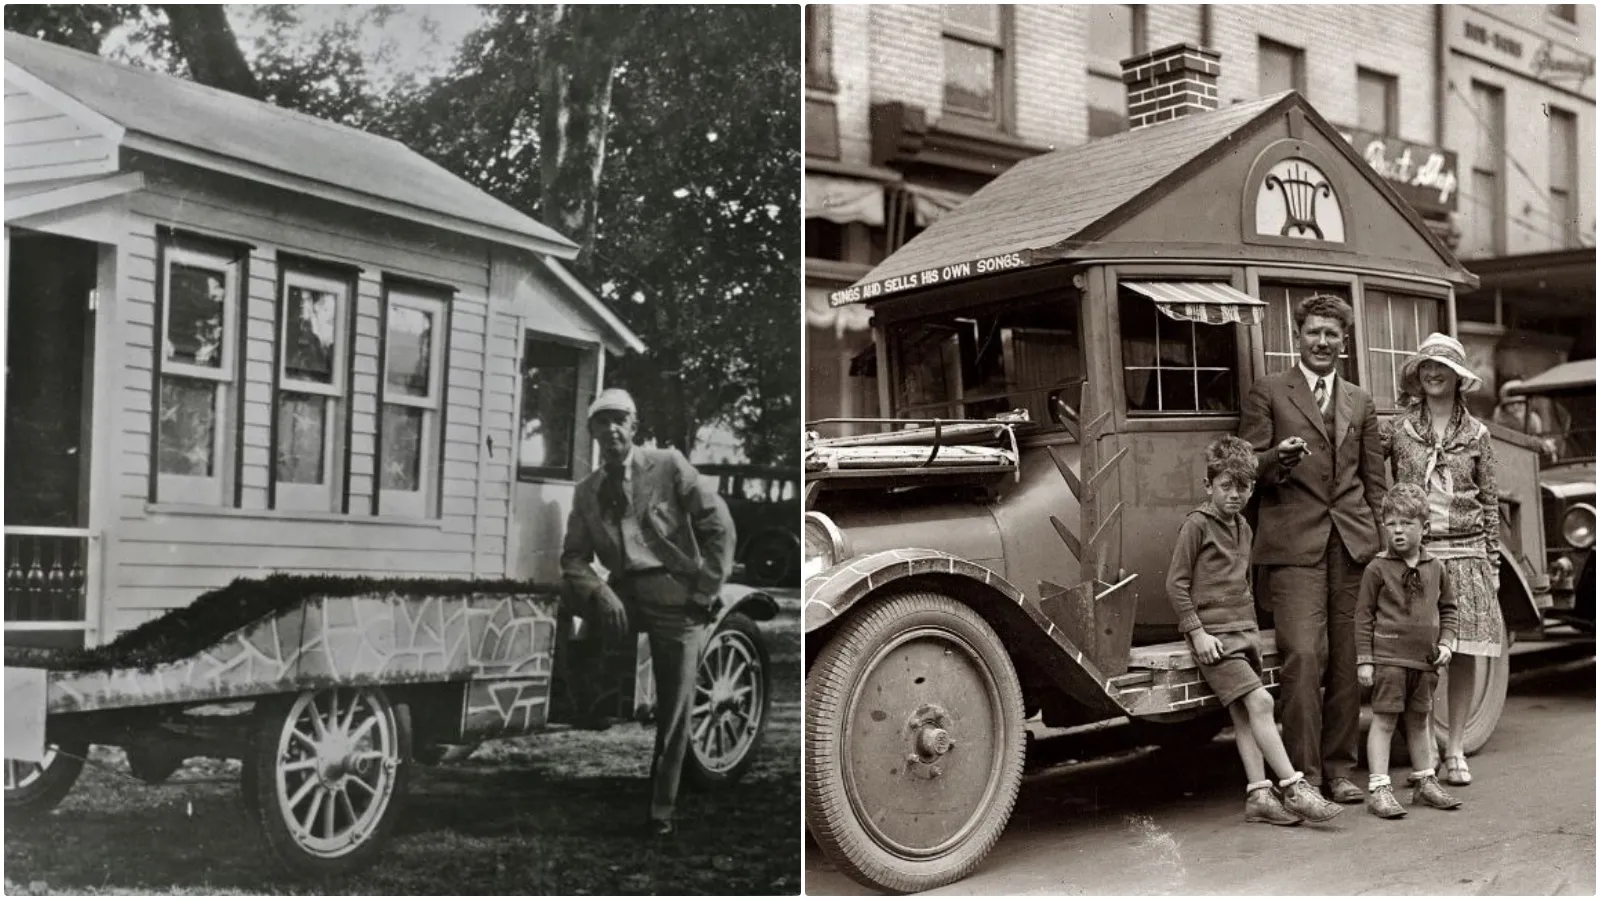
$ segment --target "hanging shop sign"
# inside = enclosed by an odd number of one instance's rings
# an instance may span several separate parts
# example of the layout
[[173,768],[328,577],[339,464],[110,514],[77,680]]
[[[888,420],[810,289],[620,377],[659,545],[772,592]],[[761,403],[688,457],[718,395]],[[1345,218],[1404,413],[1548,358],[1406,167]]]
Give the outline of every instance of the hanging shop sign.
[[1340,127],[1340,132],[1373,169],[1393,187],[1414,210],[1423,215],[1437,215],[1456,211],[1458,204],[1457,154],[1453,151],[1384,136],[1360,129]]
[[[1595,98],[1596,61],[1593,55],[1528,28],[1505,21],[1474,8],[1451,4],[1445,6],[1447,17],[1447,32],[1452,50],[1510,70],[1553,87],[1571,92],[1591,100]],[[1523,9],[1544,11],[1544,6],[1530,6]]]

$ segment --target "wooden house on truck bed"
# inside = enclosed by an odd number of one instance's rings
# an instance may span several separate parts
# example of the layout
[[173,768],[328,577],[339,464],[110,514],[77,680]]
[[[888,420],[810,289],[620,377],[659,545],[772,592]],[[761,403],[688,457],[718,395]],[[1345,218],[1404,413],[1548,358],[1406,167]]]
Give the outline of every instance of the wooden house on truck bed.
[[578,252],[573,242],[444,170],[398,142],[200,85],[10,33],[5,35],[6,465],[5,515],[6,641],[58,646],[97,644],[239,577],[278,571],[556,581],[562,529],[575,486],[591,463],[582,410],[604,380],[605,354],[643,350],[640,340],[561,264]]

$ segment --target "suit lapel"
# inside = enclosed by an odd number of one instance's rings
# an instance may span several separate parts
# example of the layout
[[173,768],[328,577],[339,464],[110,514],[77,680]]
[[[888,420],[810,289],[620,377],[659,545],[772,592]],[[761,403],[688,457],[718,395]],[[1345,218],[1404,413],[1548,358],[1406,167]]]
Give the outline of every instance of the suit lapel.
[[1324,419],[1314,400],[1311,391],[1298,367],[1289,370],[1288,387],[1290,400],[1325,438],[1329,437]]
[[1355,403],[1354,389],[1342,378],[1336,378],[1335,429],[1336,435],[1335,444],[1336,448],[1342,444],[1353,420]]

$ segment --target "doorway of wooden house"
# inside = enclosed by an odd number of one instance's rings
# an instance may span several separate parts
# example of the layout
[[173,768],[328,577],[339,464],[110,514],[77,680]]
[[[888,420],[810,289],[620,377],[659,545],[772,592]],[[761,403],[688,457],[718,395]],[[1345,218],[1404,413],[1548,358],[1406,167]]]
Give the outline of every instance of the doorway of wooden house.
[[90,487],[96,294],[100,249],[97,243],[13,228],[7,231],[4,544],[5,584],[4,618],[6,643],[16,645],[74,647],[83,645],[90,611],[89,593],[97,575],[97,537],[90,529]]

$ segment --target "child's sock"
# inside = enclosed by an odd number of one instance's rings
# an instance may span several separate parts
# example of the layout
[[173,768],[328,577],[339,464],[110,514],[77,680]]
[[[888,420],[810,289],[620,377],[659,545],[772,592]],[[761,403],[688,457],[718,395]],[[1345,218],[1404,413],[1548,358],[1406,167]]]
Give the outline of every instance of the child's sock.
[[1391,779],[1389,775],[1373,773],[1369,775],[1369,792],[1373,791],[1380,787],[1387,787],[1391,786]]
[[1290,777],[1282,780],[1278,783],[1280,788],[1287,788],[1297,782],[1305,779],[1303,772],[1297,771]]
[[1263,788],[1270,788],[1273,782],[1269,779],[1264,779],[1260,781],[1248,782],[1246,790],[1247,796],[1257,790]]
[[1408,777],[1408,782],[1413,783],[1417,782],[1426,777],[1434,776],[1436,773],[1434,768],[1430,768],[1413,771]]

